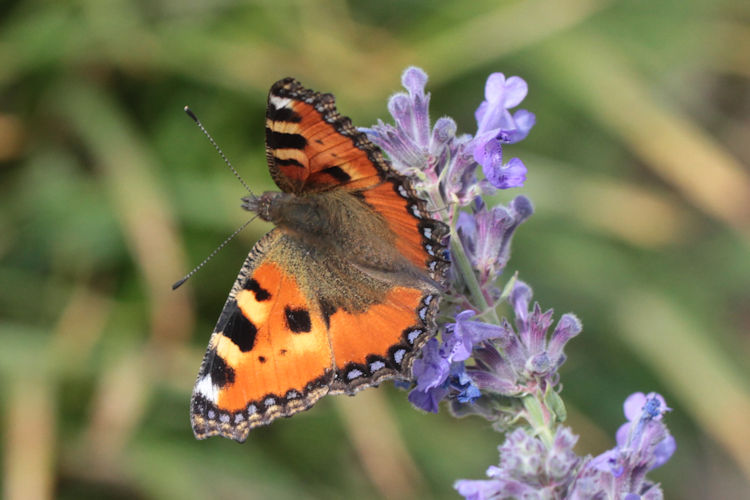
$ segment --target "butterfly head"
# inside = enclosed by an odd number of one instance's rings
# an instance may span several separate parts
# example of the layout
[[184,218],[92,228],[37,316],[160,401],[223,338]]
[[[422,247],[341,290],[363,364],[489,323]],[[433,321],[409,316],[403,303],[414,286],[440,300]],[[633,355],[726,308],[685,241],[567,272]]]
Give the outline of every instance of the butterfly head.
[[275,223],[277,219],[276,214],[280,198],[288,197],[288,194],[280,192],[265,192],[259,196],[251,195],[242,198],[242,208],[255,213],[262,219],[266,221]]

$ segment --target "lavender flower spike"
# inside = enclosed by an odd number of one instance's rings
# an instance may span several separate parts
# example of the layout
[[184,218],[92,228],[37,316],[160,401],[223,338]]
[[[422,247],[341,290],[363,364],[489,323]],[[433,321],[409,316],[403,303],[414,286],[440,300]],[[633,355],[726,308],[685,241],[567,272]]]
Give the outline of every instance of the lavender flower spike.
[[581,460],[572,450],[578,439],[567,427],[559,427],[553,439],[551,447],[547,447],[539,438],[533,437],[520,427],[508,435],[505,442],[499,447],[500,455],[500,466],[490,466],[487,472],[490,480],[458,480],[453,487],[468,500],[532,498],[565,498],[565,494],[574,480],[576,471]]
[[[425,91],[427,76],[424,71],[416,67],[409,67],[404,72],[401,80],[406,92],[395,93],[389,100],[388,107],[395,124],[388,124],[380,120],[373,127],[361,129],[376,144],[382,148],[397,171],[412,178],[415,187],[439,208],[451,204],[466,206],[483,193],[522,185],[526,176],[526,167],[520,159],[514,158],[504,164],[502,144],[518,142],[526,136],[534,123],[534,115],[526,110],[518,110],[512,116],[508,109],[517,106],[527,93],[526,83],[518,77],[505,78],[501,73],[495,73],[488,78],[485,91],[486,100],[477,108],[476,115],[479,126],[475,138],[468,134],[458,135],[455,121],[448,117],[441,117],[431,126],[429,115],[430,94]],[[475,172],[481,163],[486,179],[478,182]]]
[[[411,388],[408,399],[415,407],[436,413],[442,400],[447,400],[453,416],[479,415],[491,421],[494,429],[505,434],[498,465],[489,466],[486,480],[457,480],[453,487],[466,499],[594,499],[659,500],[663,497],[660,487],[646,478],[648,472],[666,463],[675,451],[675,443],[662,418],[669,409],[661,395],[634,393],[623,404],[627,421],[616,433],[616,447],[594,458],[577,456],[573,450],[578,437],[562,424],[566,417],[565,405],[560,396],[559,369],[565,361],[565,345],[582,331],[582,324],[574,314],[562,314],[555,326],[552,310],[544,310],[534,301],[531,287],[514,277],[502,291],[500,280],[510,257],[510,244],[517,227],[534,212],[530,200],[520,195],[506,205],[486,206],[482,196],[524,184],[527,168],[519,158],[504,159],[504,146],[525,139],[535,122],[534,114],[523,109],[513,111],[525,98],[529,88],[521,77],[492,73],[486,81],[484,100],[476,110],[477,134],[458,134],[455,120],[444,116],[432,124],[429,115],[430,94],[425,90],[427,75],[419,68],[409,67],[400,79],[405,90],[392,96],[387,104],[394,124],[379,122],[370,129],[362,129],[388,156],[394,169],[410,178],[414,188],[426,201],[431,213],[451,227],[449,248],[451,288],[444,298],[441,314],[453,316],[454,321],[441,323],[438,333],[426,343],[412,366],[413,382],[401,386]],[[512,311],[512,318],[501,317],[500,301],[506,300]],[[478,178],[477,169],[481,166],[485,179]]]
[[483,203],[478,203],[473,216],[465,212],[460,213],[457,226],[461,241],[473,267],[479,271],[480,284],[485,284],[497,278],[498,274],[502,272],[510,256],[510,242],[515,231],[533,212],[533,207],[529,199],[524,196],[517,196],[507,207],[498,205],[488,210]]
[[394,95],[389,99],[388,108],[395,121],[395,126],[386,124],[381,121],[370,129],[362,129],[368,134],[369,138],[384,150],[390,158],[394,167],[401,172],[408,175],[430,170],[430,152],[441,150],[446,142],[455,134],[456,126],[452,120],[446,118],[430,133],[429,106],[430,94],[424,92],[428,77],[424,71],[416,67],[408,67],[402,75],[402,84],[409,94],[401,92]]
[[663,397],[655,392],[650,394],[636,393],[628,397],[624,405],[625,414],[629,421],[618,430],[616,435],[617,447],[587,461],[571,493],[571,498],[577,500],[591,498],[627,498],[653,500],[659,500],[664,497],[659,485],[646,479],[646,473],[666,463],[675,451],[676,447],[675,441],[662,421],[664,413],[671,410],[666,404]]

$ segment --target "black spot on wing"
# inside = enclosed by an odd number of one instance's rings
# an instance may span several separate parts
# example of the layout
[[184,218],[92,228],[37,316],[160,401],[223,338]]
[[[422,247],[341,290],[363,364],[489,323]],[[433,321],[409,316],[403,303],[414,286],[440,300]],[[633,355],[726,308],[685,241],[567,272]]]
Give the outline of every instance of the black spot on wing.
[[322,172],[329,175],[339,182],[343,183],[351,180],[351,176],[344,171],[344,170],[337,166],[333,166],[322,170]]
[[294,333],[306,333],[311,331],[311,320],[308,310],[301,308],[292,308],[288,306],[285,309],[285,314],[288,327]]
[[209,372],[212,384],[219,387],[223,387],[234,383],[235,379],[235,372],[233,368],[227,365],[224,359],[219,355],[214,353],[213,359],[210,362]]
[[274,121],[281,122],[287,122],[298,123],[302,121],[302,117],[296,112],[293,109],[286,107],[278,109],[271,103],[269,103],[266,116],[270,119]]
[[293,158],[289,158],[283,159],[273,156],[274,164],[281,167],[284,166],[293,166],[301,168],[305,168],[305,166],[297,160]]
[[244,289],[252,291],[255,297],[256,301],[260,302],[265,301],[271,298],[271,295],[269,291],[261,287],[259,283],[254,279],[250,279],[245,283]]
[[266,127],[266,138],[268,147],[275,149],[302,149],[307,145],[307,141],[304,136],[297,134],[280,133]]
[[237,305],[235,300],[226,307],[232,311],[227,317],[224,324],[217,325],[217,330],[222,332],[224,336],[228,338],[237,345],[241,352],[247,352],[253,349],[257,332],[256,326],[249,320],[244,315]]

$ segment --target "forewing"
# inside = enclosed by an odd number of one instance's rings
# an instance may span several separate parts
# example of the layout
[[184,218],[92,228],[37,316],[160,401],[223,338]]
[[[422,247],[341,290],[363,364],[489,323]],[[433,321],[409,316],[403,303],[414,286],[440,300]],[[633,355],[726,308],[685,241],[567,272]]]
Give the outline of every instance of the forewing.
[[333,95],[315,92],[304,87],[291,77],[276,82],[270,90],[266,117],[266,154],[272,176],[279,187],[285,192],[300,193],[306,191],[317,191],[342,186],[348,189],[363,189],[380,183],[389,169],[380,150],[353,126],[349,118],[340,115],[336,109]]

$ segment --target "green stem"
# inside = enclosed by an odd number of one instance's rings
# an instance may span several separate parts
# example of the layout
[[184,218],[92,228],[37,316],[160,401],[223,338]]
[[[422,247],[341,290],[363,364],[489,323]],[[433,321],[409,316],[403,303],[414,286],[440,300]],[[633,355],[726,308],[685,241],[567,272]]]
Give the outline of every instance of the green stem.
[[447,207],[441,207],[442,198],[436,188],[435,190],[428,190],[427,194],[432,204],[433,208],[438,208],[444,220],[450,221],[450,242],[451,252],[455,259],[454,265],[460,274],[469,291],[472,304],[479,310],[481,315],[489,315],[491,321],[495,324],[499,325],[499,318],[493,306],[488,303],[461,242],[456,229],[458,206],[454,205],[452,208],[452,213],[449,213]]
[[549,420],[549,414],[538,394],[527,394],[522,397],[522,402],[526,411],[527,419],[533,430],[535,435],[537,435],[550,450],[554,440],[554,434],[550,426],[554,424]]
[[450,242],[452,253],[455,259],[455,264],[461,276],[469,291],[472,303],[479,309],[482,314],[489,312],[490,318],[495,324],[499,324],[499,319],[495,310],[487,301],[481,288],[468,257],[466,254],[457,232],[455,223],[457,220],[456,212],[458,208],[454,208],[454,212],[450,229]]

